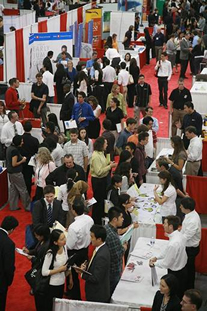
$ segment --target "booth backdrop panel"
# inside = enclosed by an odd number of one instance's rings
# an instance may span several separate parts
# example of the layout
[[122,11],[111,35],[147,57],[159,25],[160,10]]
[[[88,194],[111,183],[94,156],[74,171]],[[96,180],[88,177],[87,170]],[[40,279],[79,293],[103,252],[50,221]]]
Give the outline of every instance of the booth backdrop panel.
[[203,139],[203,143],[202,158],[202,168],[203,172],[207,172],[207,141],[204,141]]
[[164,229],[162,224],[156,224],[156,239],[160,239],[169,240],[168,237],[165,236],[165,234]]
[[31,33],[38,33],[38,23],[36,23],[32,25],[31,29]]
[[[62,32],[67,31],[67,13],[63,13],[65,14],[61,14],[60,17],[60,31]],[[69,27],[68,28],[69,30]]]
[[24,51],[23,34],[23,29],[19,29],[15,31],[15,35],[16,59],[17,59],[16,66],[16,75],[21,83],[25,81],[25,77],[24,60]]
[[47,20],[47,32],[59,32],[60,30],[60,15],[58,15],[54,17]]
[[206,249],[207,243],[207,228],[202,228],[201,237],[200,247],[200,251],[197,257],[196,258],[195,264],[196,266],[196,271],[200,273],[207,273],[207,253]]
[[189,176],[187,176],[187,182],[186,191],[189,195],[191,197],[196,201],[196,211],[201,214],[207,214],[206,194],[207,184],[207,177]]
[[47,20],[39,22],[38,23],[38,32],[47,32]]
[[67,30],[69,30],[70,26],[73,24],[72,19],[72,11],[69,11],[65,14],[67,14]]
[[15,38],[15,32],[10,32],[5,35],[5,56],[6,62],[5,60],[6,68],[6,78],[8,82],[9,80],[9,79],[17,76],[16,71],[16,51],[15,47],[16,43]]
[[117,35],[117,41],[121,41],[122,42],[124,38],[124,36],[130,25],[134,25],[135,20],[135,16],[134,12],[111,12],[110,25],[110,35],[112,35],[114,33],[118,34]]
[[25,81],[28,81],[30,76],[30,58],[28,53],[29,49],[28,50],[29,42],[29,36],[31,32],[31,26],[28,26],[23,28],[23,46],[24,54],[26,57],[24,59],[24,63],[25,77]]

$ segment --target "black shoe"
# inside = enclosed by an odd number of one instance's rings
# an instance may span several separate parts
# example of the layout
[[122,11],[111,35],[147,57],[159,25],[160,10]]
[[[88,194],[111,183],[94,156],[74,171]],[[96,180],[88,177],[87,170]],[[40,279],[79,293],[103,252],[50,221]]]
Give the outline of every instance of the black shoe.
[[163,104],[160,103],[159,107],[163,107]]
[[184,76],[184,79],[188,79],[188,77]]
[[165,107],[163,108],[168,109],[168,106],[166,105],[163,106]]

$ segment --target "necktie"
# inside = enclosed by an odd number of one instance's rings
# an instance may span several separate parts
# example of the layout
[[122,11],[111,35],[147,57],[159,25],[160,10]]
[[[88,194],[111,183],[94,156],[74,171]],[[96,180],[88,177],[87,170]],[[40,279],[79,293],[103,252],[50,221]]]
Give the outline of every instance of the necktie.
[[48,204],[47,217],[47,222],[49,226],[52,225],[52,208],[51,204]]
[[[82,107],[80,106],[78,113],[78,121],[79,119],[80,118],[82,117]],[[79,121],[79,123],[80,123],[80,122]]]
[[14,134],[15,136],[18,135],[16,124],[13,125],[14,129]]
[[87,271],[88,269],[89,271],[89,268],[92,262],[94,257],[95,257],[96,252],[96,248],[93,252],[92,256],[88,265]]

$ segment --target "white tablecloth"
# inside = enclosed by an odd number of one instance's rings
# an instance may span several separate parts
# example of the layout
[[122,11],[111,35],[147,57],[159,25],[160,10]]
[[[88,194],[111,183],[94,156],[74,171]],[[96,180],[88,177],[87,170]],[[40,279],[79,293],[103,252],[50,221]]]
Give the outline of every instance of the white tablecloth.
[[[112,296],[112,303],[117,304],[126,304],[133,308],[138,309],[142,306],[151,307],[153,302],[154,296],[156,292],[159,288],[159,284],[153,287],[151,281],[151,269],[149,266],[149,259],[159,254],[163,248],[167,246],[168,241],[162,240],[155,240],[154,247],[149,246],[150,238],[139,238],[137,242],[134,251],[135,253],[137,251],[150,257],[145,259],[131,255],[127,263],[128,264],[131,262],[135,263],[135,268],[133,272],[129,271],[126,265],[122,278],[134,277],[139,276],[142,280],[139,282],[135,282],[125,281],[121,279],[116,288]],[[166,269],[161,269],[156,267],[158,278],[158,282],[161,277],[167,273]],[[142,262],[143,264],[139,265],[138,263]]]
[[191,92],[192,100],[194,107],[197,112],[206,114],[207,112],[207,100],[206,102],[207,94],[207,82],[195,82],[192,87],[190,91]]
[[99,303],[92,302],[80,301],[64,299],[58,299],[56,298],[54,302],[53,310],[56,311],[128,311],[128,309],[129,309],[127,305],[118,305]]
[[139,189],[140,194],[137,197],[138,202],[137,200],[136,206],[138,207],[138,217],[134,218],[134,214],[136,215],[137,211],[136,208],[133,214],[132,212],[132,219],[137,220],[138,220],[139,224],[138,228],[133,230],[133,234],[131,240],[130,246],[130,250],[131,252],[134,248],[136,244],[139,237],[147,237],[149,238],[156,237],[156,223],[162,223],[162,219],[160,214],[159,213],[160,207],[158,203],[154,202],[154,196],[153,192],[154,184],[151,184],[143,183]]
[[[158,184],[160,183],[159,179],[158,174],[159,173],[156,168],[156,159],[151,165],[148,170],[147,174],[146,175],[146,179],[147,183]],[[165,156],[172,155],[173,153],[173,149],[171,148],[163,148],[159,153],[156,158],[157,159],[161,156]],[[186,175],[183,175],[183,183],[184,191],[186,188]],[[184,173],[185,167],[185,166],[184,166],[183,171]]]
[[202,69],[201,74],[207,74],[207,68],[203,68],[203,71]]

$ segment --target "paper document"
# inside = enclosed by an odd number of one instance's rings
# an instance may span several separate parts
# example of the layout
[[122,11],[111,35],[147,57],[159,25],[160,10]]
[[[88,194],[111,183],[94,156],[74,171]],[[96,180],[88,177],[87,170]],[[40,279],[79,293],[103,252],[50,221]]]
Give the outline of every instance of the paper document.
[[132,235],[134,227],[132,226],[134,225],[131,225],[128,230],[124,234],[120,236],[120,240],[122,243],[122,245],[125,241],[129,241]]
[[67,120],[69,121],[64,121],[64,122],[66,129],[68,129],[77,128],[77,124],[75,120]]
[[94,197],[90,199],[87,201],[87,202],[86,206],[89,207],[96,203],[97,202],[95,198]]
[[155,266],[153,267],[151,267],[151,274],[152,286],[154,286],[158,284],[159,282],[158,283],[158,278]]
[[139,196],[140,192],[136,184],[132,185],[127,191],[127,194],[131,196],[129,197],[133,197],[137,198]]
[[[21,255],[26,256],[24,257],[32,256],[30,255],[25,253],[22,249],[19,248],[15,248],[16,252],[20,254]],[[34,257],[33,255],[32,257]]]

